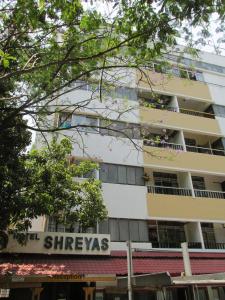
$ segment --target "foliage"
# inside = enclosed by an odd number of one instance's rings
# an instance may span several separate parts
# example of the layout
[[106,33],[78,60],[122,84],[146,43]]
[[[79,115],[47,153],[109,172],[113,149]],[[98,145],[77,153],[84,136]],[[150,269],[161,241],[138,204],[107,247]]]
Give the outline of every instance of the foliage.
[[9,228],[12,230],[28,230],[32,219],[42,215],[53,216],[59,222],[68,225],[78,222],[85,231],[85,228],[95,226],[97,220],[103,220],[106,216],[106,210],[102,200],[101,191],[101,185],[99,181],[93,178],[89,178],[84,180],[74,180],[74,177],[79,177],[97,168],[97,164],[87,161],[77,164],[71,163],[69,158],[72,149],[71,142],[67,139],[62,139],[58,144],[54,138],[49,147],[38,150],[33,150],[27,154],[26,160],[22,160],[21,165],[23,166],[22,170],[26,176],[21,173],[21,178],[26,178],[26,182],[23,182],[23,187],[17,190],[17,195],[13,194],[10,198],[10,190],[7,195],[5,188],[4,194],[1,194],[1,203],[7,203],[7,211],[5,211],[5,207],[1,204],[1,216],[4,216],[4,221],[0,219],[0,229],[3,230]]
[[[162,55],[166,53],[176,45],[176,39],[183,32],[188,46],[185,50],[196,55],[196,51],[191,47],[194,45],[191,32],[193,26],[197,26],[208,37],[206,29],[212,15],[216,13],[222,25],[224,20],[225,5],[223,0],[181,0],[177,1],[163,0],[148,1],[144,0],[119,0],[111,1],[112,11],[110,16],[105,15],[94,9],[84,9],[82,1],[76,0],[52,0],[48,1],[26,0],[3,0],[0,9],[1,60],[0,77],[0,82],[11,82],[10,96],[6,101],[16,101],[16,110],[9,115],[12,119],[17,115],[29,115],[34,121],[33,130],[40,131],[50,131],[61,130],[55,125],[43,126],[43,122],[49,114],[53,113],[50,107],[56,97],[65,92],[64,86],[71,90],[71,83],[81,78],[93,79],[98,77],[101,85],[106,77],[108,82],[113,81],[113,77],[109,75],[108,71],[124,67],[141,69],[143,67],[151,67],[153,61],[157,59],[163,60]],[[0,129],[5,127],[1,122]],[[224,27],[220,25],[220,30]],[[1,100],[6,100],[3,96]]]

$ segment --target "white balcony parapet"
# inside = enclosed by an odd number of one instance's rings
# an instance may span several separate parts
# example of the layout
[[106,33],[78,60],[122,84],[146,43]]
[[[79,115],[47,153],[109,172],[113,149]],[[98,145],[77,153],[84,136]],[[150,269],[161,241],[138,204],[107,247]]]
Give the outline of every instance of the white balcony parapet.
[[148,191],[149,193],[158,194],[174,195],[187,196],[191,196],[192,194],[191,189],[186,188],[174,187],[156,186],[148,186]]
[[195,196],[198,197],[210,198],[225,199],[225,192],[219,191],[204,190],[194,189]]

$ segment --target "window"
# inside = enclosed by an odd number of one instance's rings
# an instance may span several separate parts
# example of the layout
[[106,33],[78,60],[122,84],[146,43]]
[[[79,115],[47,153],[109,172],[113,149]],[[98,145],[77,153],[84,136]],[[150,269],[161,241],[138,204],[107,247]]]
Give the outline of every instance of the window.
[[143,180],[144,173],[144,169],[141,167],[118,165],[102,163],[100,166],[100,172],[99,177],[102,182],[111,183],[121,184],[140,185],[144,185],[144,178]]
[[116,97],[129,100],[137,101],[137,93],[135,89],[133,89],[125,87],[119,87],[117,88],[116,88],[114,93],[114,97]]
[[215,234],[213,226],[213,223],[201,223],[202,232],[205,245],[206,248],[215,248],[216,238],[215,239]]
[[157,172],[153,172],[153,176],[155,185],[157,186],[172,187],[178,187],[177,175],[175,174],[165,173]]
[[153,247],[172,248],[180,248],[180,243],[186,241],[186,240],[184,228],[184,223],[178,222],[163,222],[151,221],[149,225],[149,238],[150,242],[152,242]]
[[171,74],[178,77],[185,78],[192,80],[204,81],[202,72],[198,71],[194,71],[189,69],[184,68],[186,67],[180,68],[176,66],[168,67],[170,66],[165,66],[155,63],[154,64],[154,71],[158,73],[164,73]]
[[100,128],[100,133],[104,135],[127,138],[134,139],[140,139],[140,126],[137,124],[128,123],[119,121],[102,119],[100,121],[100,127],[104,127],[102,128]]
[[196,291],[198,299],[201,300],[208,300],[208,297],[207,292],[205,288],[197,288],[197,291]]
[[148,229],[147,222],[144,220],[121,219],[119,219],[109,218],[108,220],[99,223],[99,233],[110,234],[111,236],[111,240],[114,241],[125,241],[130,240],[134,242],[148,242]]
[[59,128],[70,128],[72,123],[72,115],[73,114],[64,112],[60,114],[59,117],[59,125],[58,123]]
[[[93,117],[82,115],[73,115],[72,122],[73,125],[78,126],[79,129],[86,132],[98,132],[98,119]],[[85,127],[82,127],[83,126]]]
[[204,177],[196,176],[192,176],[192,180],[193,186],[194,189],[203,190],[207,189],[205,188],[205,184]]
[[221,117],[225,117],[225,107],[223,106],[214,104],[213,106],[213,110],[214,110],[216,116]]
[[78,80],[74,82],[74,87],[77,87],[75,88],[87,91],[93,91],[97,89],[98,88],[94,88],[94,84],[93,86],[87,82],[82,80]]

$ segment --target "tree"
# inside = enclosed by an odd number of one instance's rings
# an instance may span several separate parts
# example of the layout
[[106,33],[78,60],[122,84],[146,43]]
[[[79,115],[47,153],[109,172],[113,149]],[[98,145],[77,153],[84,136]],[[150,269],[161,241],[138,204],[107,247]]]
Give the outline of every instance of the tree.
[[[50,131],[61,130],[55,125],[47,126],[42,121],[53,112],[51,105],[57,97],[74,89],[71,84],[77,80],[82,79],[92,80],[101,86],[105,81],[112,86],[116,80],[115,75],[109,74],[110,70],[118,70],[122,68],[137,69],[143,72],[143,68],[150,68],[155,60],[160,60],[164,63],[163,55],[173,50],[176,45],[176,39],[183,32],[188,45],[185,49],[194,52],[191,30],[194,26],[199,28],[206,37],[209,33],[206,29],[212,15],[216,13],[221,22],[220,31],[224,29],[225,3],[221,0],[201,0],[197,1],[189,0],[172,1],[172,0],[155,1],[139,0],[117,0],[113,1],[111,16],[104,15],[94,9],[90,10],[85,10],[80,0],[44,1],[28,0],[3,0],[1,6],[0,12],[2,20],[0,24],[1,44],[1,58],[0,81],[11,82],[10,95],[1,97],[1,101],[12,102],[16,109],[0,124],[1,131],[10,126],[10,120],[17,115],[23,116],[28,115],[33,119],[34,125],[30,126],[26,123],[26,127],[38,131]],[[75,110],[84,104],[83,102],[72,108]]]
[[[224,29],[225,2],[221,0],[181,0],[177,1],[167,0],[160,1],[156,0],[119,0],[111,1],[112,13],[108,15],[102,14],[96,9],[85,9],[82,1],[76,0],[3,0],[0,5],[0,85],[4,87],[4,92],[0,91],[1,114],[0,121],[1,169],[8,174],[7,184],[1,179],[1,190],[5,196],[11,186],[11,201],[5,204],[1,198],[11,219],[10,211],[14,211],[15,217],[18,222],[17,211],[12,209],[11,204],[17,202],[19,194],[22,198],[24,209],[29,208],[29,204],[23,196],[22,190],[27,188],[27,174],[24,170],[26,164],[23,160],[23,153],[30,139],[29,128],[40,133],[59,131],[64,130],[56,122],[52,122],[51,116],[69,109],[74,112],[89,105],[93,98],[70,104],[58,105],[56,99],[72,90],[78,87],[72,84],[80,79],[90,81],[94,87],[100,87],[97,97],[103,102],[103,91],[121,83],[117,71],[125,69],[138,71],[144,74],[146,68],[151,68],[153,62],[157,60],[161,65],[165,64],[164,55],[173,50],[177,39],[183,31],[187,44],[186,51],[196,54],[191,33],[193,26],[197,26],[204,36],[209,36],[206,28],[210,21],[211,14],[217,13],[218,18],[221,22],[220,31]],[[32,215],[40,214],[37,198],[37,205],[31,209]],[[33,123],[22,121],[29,116]],[[3,141],[8,141],[9,148],[3,145]],[[118,118],[124,112],[118,111]],[[80,128],[75,125],[70,128]],[[15,185],[16,178],[20,178]]]
[[[58,144],[54,138],[48,147],[38,150],[33,150],[26,155],[26,159],[17,158],[18,169],[15,173],[17,176],[19,171],[22,179],[26,179],[21,183],[21,178],[16,178],[19,182],[13,181],[16,185],[16,195],[11,193],[11,190],[2,189],[5,193],[1,195],[1,204],[0,213],[3,219],[0,220],[0,229],[5,230],[8,228],[14,231],[18,231],[27,230],[31,224],[31,220],[39,216],[45,215],[54,217],[56,221],[71,227],[77,221],[83,230],[96,226],[96,221],[102,221],[107,215],[105,207],[102,200],[101,191],[101,185],[99,181],[91,177],[84,180],[74,180],[74,177],[80,177],[89,173],[98,167],[95,163],[85,161],[78,163],[74,163],[70,156],[72,148],[71,142],[67,139],[62,139]],[[13,191],[15,194],[15,187]]]

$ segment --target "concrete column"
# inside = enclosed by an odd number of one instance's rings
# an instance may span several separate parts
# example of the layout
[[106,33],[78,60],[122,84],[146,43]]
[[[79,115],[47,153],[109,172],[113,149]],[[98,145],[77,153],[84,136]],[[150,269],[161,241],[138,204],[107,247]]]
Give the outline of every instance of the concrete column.
[[186,152],[187,150],[186,146],[185,141],[183,130],[180,130],[180,134],[181,138],[184,151]]
[[200,239],[202,244],[202,248],[205,249],[205,247],[203,235],[202,231],[201,224],[202,223],[198,222],[198,226]]
[[193,185],[192,181],[191,174],[190,172],[186,172],[188,173],[188,180],[192,195],[193,198],[195,198],[194,188]]
[[173,96],[172,98],[171,105],[172,107],[176,108],[177,112],[179,112],[179,106],[177,98],[177,96]]
[[188,242],[196,242],[201,244],[202,248],[204,248],[204,242],[202,233],[200,223],[198,222],[190,222],[186,224],[185,225],[185,232],[187,239]]

